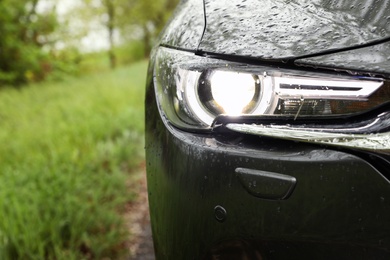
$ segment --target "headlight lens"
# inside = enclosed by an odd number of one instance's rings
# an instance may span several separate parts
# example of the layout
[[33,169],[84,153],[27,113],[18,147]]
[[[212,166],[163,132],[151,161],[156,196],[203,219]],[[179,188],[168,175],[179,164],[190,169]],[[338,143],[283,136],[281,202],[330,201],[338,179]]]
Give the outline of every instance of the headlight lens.
[[155,82],[157,98],[163,115],[175,126],[188,129],[206,129],[211,127],[216,117],[223,115],[238,116],[249,115],[261,117],[265,115],[294,118],[332,116],[342,116],[365,112],[389,101],[390,92],[387,84],[378,79],[340,76],[329,74],[312,73],[267,67],[247,65],[208,58],[196,56],[194,54],[161,47],[158,51],[155,68]]
[[258,101],[260,93],[260,83],[258,77],[247,73],[222,71],[216,70],[218,71],[212,71],[209,76],[201,80],[200,84],[198,84],[197,92],[200,102],[213,114],[222,114],[239,115],[245,113],[250,113],[253,109]]

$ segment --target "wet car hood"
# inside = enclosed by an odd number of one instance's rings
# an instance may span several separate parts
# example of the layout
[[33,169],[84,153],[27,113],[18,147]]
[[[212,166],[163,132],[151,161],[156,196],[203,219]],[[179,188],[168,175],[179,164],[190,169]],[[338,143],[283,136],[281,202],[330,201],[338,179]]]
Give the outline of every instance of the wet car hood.
[[302,59],[295,60],[295,65],[327,69],[342,70],[353,73],[352,71],[362,74],[368,74],[371,76],[383,76],[390,79],[390,42],[385,42],[383,43],[366,47],[324,55]]
[[233,0],[225,1],[205,0],[206,26],[198,48],[200,52],[242,56],[266,60],[279,60],[312,56],[331,51],[339,51],[358,46],[366,46],[390,38],[390,1],[384,0],[374,0],[362,2],[361,0],[309,0]]

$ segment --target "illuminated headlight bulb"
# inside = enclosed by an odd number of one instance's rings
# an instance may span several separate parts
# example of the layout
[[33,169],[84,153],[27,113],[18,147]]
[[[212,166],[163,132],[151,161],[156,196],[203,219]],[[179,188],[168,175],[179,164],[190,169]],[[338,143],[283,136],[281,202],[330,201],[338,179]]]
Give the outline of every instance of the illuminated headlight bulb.
[[217,70],[207,74],[207,83],[199,85],[198,93],[199,99],[204,106],[215,116],[221,114],[225,114],[234,116],[251,112],[255,107],[260,97],[260,81],[258,77],[251,74],[245,73],[226,71],[221,71]]
[[234,115],[238,115],[248,110],[248,106],[255,97],[257,85],[255,80],[251,74],[240,73],[234,72],[220,71],[216,71],[210,78],[211,92],[214,100],[221,108],[225,114]]

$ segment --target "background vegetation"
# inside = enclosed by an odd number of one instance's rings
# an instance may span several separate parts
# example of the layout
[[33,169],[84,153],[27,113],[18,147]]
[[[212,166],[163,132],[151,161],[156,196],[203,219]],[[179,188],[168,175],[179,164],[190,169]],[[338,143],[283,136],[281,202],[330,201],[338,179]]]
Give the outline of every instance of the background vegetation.
[[[126,206],[137,196],[136,180],[143,168],[143,101],[147,62],[144,58],[148,55],[153,41],[175,7],[178,0],[0,0],[0,214],[0,259],[119,259],[128,257],[127,243],[129,236],[123,217]],[[83,42],[93,30],[104,37],[107,44],[103,49],[91,49]],[[58,8],[65,2],[74,2],[63,11]]]
[[0,0],[0,86],[11,85],[20,85],[31,82],[41,81],[48,78],[60,79],[64,75],[84,73],[81,65],[86,58],[84,53],[93,51],[92,47],[96,42],[85,43],[92,34],[98,35],[97,41],[106,43],[105,47],[110,67],[114,68],[118,65],[122,65],[148,56],[153,42],[164,25],[177,4],[179,0],[17,0]]
[[143,158],[143,97],[144,72],[147,64],[143,61],[130,66],[122,67],[114,71],[90,75],[57,83],[39,83],[20,90],[9,88],[1,90],[0,95],[0,259],[101,259],[105,257],[116,259],[126,252],[125,243],[128,238],[128,233],[121,216],[126,204],[134,198],[136,189],[129,189]]

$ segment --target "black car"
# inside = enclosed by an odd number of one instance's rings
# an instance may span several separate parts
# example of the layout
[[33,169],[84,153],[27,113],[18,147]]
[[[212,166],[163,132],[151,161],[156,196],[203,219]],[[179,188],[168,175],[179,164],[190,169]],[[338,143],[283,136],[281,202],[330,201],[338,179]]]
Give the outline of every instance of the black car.
[[390,259],[390,42],[390,1],[384,0],[357,1],[353,0],[228,0],[184,0],[179,5],[171,21],[167,26],[151,56],[146,91],[146,146],[147,176],[151,219],[156,259]]

